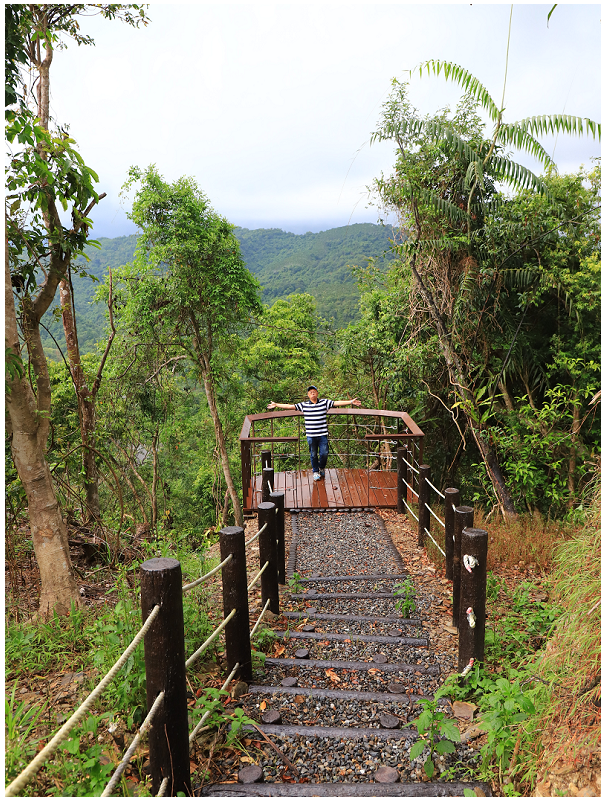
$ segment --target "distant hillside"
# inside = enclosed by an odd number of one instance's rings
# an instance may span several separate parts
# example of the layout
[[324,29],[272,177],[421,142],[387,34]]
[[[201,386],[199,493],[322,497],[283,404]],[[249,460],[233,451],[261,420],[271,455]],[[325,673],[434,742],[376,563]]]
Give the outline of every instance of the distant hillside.
[[[235,230],[247,266],[260,282],[263,288],[262,300],[269,304],[292,293],[307,292],[316,297],[318,313],[340,328],[358,317],[358,294],[349,265],[363,265],[369,257],[379,259],[383,267],[390,258],[387,254],[392,228],[366,223],[362,223],[321,232],[298,235],[277,229],[264,229],[252,230],[241,228]],[[91,278],[73,274],[73,280],[78,332],[82,353],[90,352],[103,334],[106,324],[104,305],[92,303],[99,283]],[[136,234],[125,237],[99,239],[101,250],[89,246],[86,251],[90,261],[83,269],[103,282],[110,267],[114,269],[132,260],[137,240]],[[64,338],[60,318],[52,311],[58,307],[58,298],[45,317],[44,322],[64,351]],[[44,346],[50,357],[58,359],[59,355],[52,338],[44,333]]]

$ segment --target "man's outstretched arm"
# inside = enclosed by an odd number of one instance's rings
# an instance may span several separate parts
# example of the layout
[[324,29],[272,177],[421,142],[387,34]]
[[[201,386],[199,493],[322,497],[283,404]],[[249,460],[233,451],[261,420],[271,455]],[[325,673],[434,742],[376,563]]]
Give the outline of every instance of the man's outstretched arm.
[[334,406],[337,407],[347,406],[352,405],[357,407],[361,407],[361,401],[356,398],[349,400],[344,400],[334,401]]
[[293,404],[288,404],[276,403],[272,401],[267,405],[267,409],[270,410],[277,408],[285,410],[295,410],[296,406]]

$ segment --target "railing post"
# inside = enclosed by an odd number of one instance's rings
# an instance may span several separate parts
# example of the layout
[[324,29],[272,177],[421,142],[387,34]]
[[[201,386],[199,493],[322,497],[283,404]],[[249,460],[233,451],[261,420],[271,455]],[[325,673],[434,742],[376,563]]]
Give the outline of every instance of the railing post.
[[274,469],[270,467],[263,467],[262,474],[262,502],[269,502],[270,492],[269,486],[270,484],[273,490],[274,487]]
[[272,455],[271,450],[265,449],[261,449],[261,460],[262,470],[266,468],[272,468]]
[[454,541],[455,524],[454,507],[458,506],[460,501],[459,496],[459,490],[455,488],[447,488],[444,493],[445,495],[445,544],[446,562],[445,577],[449,580],[453,580],[453,572],[454,568],[453,563]]
[[276,542],[275,511],[275,504],[271,502],[264,502],[258,505],[258,525],[260,530],[266,522],[268,527],[259,536],[260,567],[262,568],[266,562],[270,562],[261,576],[261,602],[263,607],[267,600],[270,600],[269,610],[275,614],[279,614],[278,560],[278,555]]
[[[484,662],[485,631],[488,534],[483,530],[467,527],[462,530],[461,541],[462,558],[459,626],[458,670],[462,671],[473,657],[474,661]],[[471,627],[467,609],[472,609],[474,627]],[[468,559],[469,570],[464,561]],[[472,558],[478,563],[473,564]]]
[[465,506],[456,506],[454,517],[454,533],[455,537],[453,555],[453,625],[459,629],[460,605],[461,569],[461,536],[464,528],[469,528],[473,526],[473,508]]
[[223,605],[224,619],[234,608],[237,612],[225,628],[225,640],[228,671],[232,670],[237,662],[240,666],[237,676],[249,684],[252,680],[252,663],[251,656],[246,557],[244,528],[235,526],[223,528],[220,532],[220,552],[222,561],[232,554],[232,558],[222,569]]
[[406,506],[407,500],[407,465],[406,461],[408,453],[407,447],[399,445],[397,447],[397,513],[407,514]]
[[170,777],[166,795],[174,798],[179,792],[192,797],[190,775],[187,697],[181,564],[173,558],[153,558],[143,563],[140,568],[142,618],[144,622],[156,604],[160,605],[160,611],[144,638],[147,708],[151,707],[161,691],[165,691],[165,697],[157,712],[149,732],[149,758],[153,792],[157,793],[164,778]]
[[430,477],[431,470],[429,465],[419,465],[419,476],[418,521],[418,547],[425,547],[425,529],[430,530],[430,512],[426,505],[430,505],[430,485],[426,482]]
[[285,496],[283,492],[275,492],[271,494],[270,499],[275,505],[276,509],[275,514],[275,525],[277,545],[277,560],[278,582],[281,586],[286,583],[286,569],[285,546],[285,515],[284,506]]

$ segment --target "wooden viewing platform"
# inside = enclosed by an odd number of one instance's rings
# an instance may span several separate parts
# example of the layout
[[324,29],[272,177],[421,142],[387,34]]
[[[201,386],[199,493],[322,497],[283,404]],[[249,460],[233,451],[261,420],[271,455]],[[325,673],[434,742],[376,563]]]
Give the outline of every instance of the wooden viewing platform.
[[[319,481],[313,480],[302,414],[296,411],[281,411],[247,416],[240,435],[244,506],[245,513],[253,512],[262,501],[262,470],[264,466],[274,467],[272,491],[284,493],[284,509],[397,508],[397,479],[396,446],[400,444],[408,448],[409,461],[417,466],[420,462],[424,434],[407,413],[376,409],[334,408],[328,412],[330,436],[330,453],[325,478]],[[408,470],[408,484],[412,484],[412,471]]]

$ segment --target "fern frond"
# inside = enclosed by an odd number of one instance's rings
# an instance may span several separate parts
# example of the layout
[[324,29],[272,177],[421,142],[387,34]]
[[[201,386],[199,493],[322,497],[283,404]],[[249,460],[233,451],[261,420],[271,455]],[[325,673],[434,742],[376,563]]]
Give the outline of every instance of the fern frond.
[[516,131],[520,129],[538,135],[548,135],[560,132],[581,135],[588,134],[595,138],[601,140],[601,124],[587,118],[577,117],[571,115],[559,114],[554,115],[545,115],[526,118],[513,124]]
[[454,82],[463,88],[465,92],[477,100],[488,113],[493,121],[497,121],[500,116],[500,112],[489,93],[480,81],[467,70],[459,65],[444,60],[430,59],[409,72],[410,77],[414,71],[419,71],[420,78],[425,73],[438,76],[443,72],[445,80]]
[[442,198],[433,191],[423,188],[418,190],[417,196],[421,202],[434,208],[439,213],[446,217],[453,225],[461,225],[467,221],[467,213],[454,204]]
[[498,134],[498,140],[500,144],[507,146],[513,146],[534,157],[542,164],[545,171],[555,166],[555,162],[542,146],[530,133],[527,129],[522,128],[519,124],[511,123],[504,123],[499,127]]
[[531,288],[536,278],[539,277],[537,269],[527,268],[503,269],[504,283],[509,288],[516,288],[521,291]]
[[516,162],[501,156],[492,156],[489,162],[496,180],[508,183],[516,188],[523,189],[531,189],[550,198],[549,191],[544,181],[527,168]]

